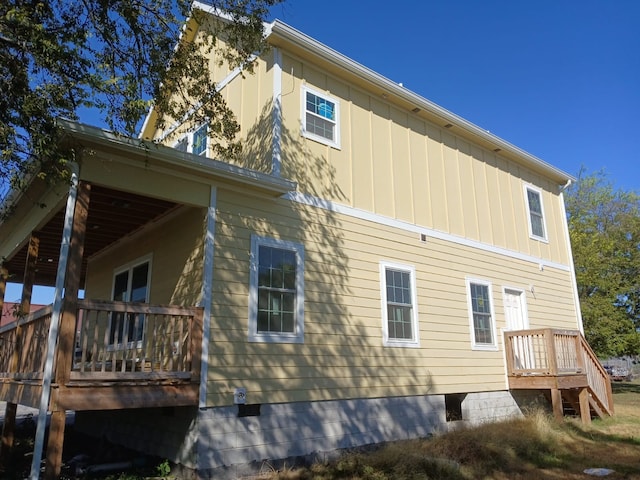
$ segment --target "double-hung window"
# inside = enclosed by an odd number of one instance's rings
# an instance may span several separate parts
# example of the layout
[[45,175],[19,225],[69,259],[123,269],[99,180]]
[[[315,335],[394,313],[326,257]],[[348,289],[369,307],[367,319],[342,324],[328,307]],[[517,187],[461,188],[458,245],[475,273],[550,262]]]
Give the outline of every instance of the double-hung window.
[[304,343],[304,247],[297,243],[252,235],[250,271],[249,317],[249,341],[259,342]]
[[311,89],[307,87],[302,87],[302,122],[303,136],[336,148],[340,148],[339,121],[339,104],[337,100],[327,95]]
[[382,306],[383,346],[396,346],[419,347],[419,341],[418,320],[415,283],[415,267],[386,262],[380,262],[380,271]]
[[469,317],[472,343],[472,349],[485,350],[497,350],[495,318],[491,297],[491,283],[482,280],[466,279],[468,302]]
[[177,141],[173,146],[176,150],[193,153],[199,155],[206,155],[208,144],[208,124],[205,123],[193,131],[188,133]]
[[524,186],[528,212],[529,230],[531,238],[545,241],[547,240],[542,199],[542,194],[540,190],[528,185]]

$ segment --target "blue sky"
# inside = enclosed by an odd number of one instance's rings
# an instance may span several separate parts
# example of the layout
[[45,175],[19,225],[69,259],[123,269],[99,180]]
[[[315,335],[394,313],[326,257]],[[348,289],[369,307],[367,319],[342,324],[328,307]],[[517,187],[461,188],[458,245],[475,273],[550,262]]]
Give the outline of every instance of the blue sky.
[[640,0],[474,0],[374,1],[324,0],[320,3],[301,0],[288,0],[273,9],[274,16],[332,48],[511,143],[575,176],[583,165],[590,172],[605,170],[615,185],[626,190],[640,190]]
[[[468,0],[382,1],[324,0],[320,3],[306,0],[288,0],[273,9],[274,16],[330,47],[464,118],[573,175],[577,175],[582,165],[590,172],[605,170],[615,185],[626,190],[640,190],[640,0]],[[5,299],[14,301],[20,297],[19,287],[10,284]],[[51,294],[37,291],[33,303],[49,302]],[[87,123],[96,123],[94,119],[84,118]]]

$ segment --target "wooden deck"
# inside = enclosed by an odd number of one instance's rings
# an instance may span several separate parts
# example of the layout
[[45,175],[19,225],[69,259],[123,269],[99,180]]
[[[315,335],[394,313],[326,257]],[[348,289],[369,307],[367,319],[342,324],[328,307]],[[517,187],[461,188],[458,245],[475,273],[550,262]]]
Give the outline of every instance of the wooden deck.
[[[197,405],[201,361],[202,309],[193,307],[167,306],[133,303],[79,300],[77,310],[75,357],[63,383],[52,383],[50,410],[106,410],[110,409]],[[38,408],[41,396],[48,334],[53,308],[47,307],[0,329],[0,400]],[[141,332],[134,338],[128,338],[131,332]],[[54,372],[53,378],[62,378]]]
[[614,411],[612,393],[609,377],[585,339],[579,331],[551,329],[537,329],[505,332],[505,343],[509,389],[528,389],[545,390],[549,392],[556,417],[563,417],[563,403],[569,403],[575,411],[579,413],[586,424],[590,420],[592,413],[601,417],[612,415]]

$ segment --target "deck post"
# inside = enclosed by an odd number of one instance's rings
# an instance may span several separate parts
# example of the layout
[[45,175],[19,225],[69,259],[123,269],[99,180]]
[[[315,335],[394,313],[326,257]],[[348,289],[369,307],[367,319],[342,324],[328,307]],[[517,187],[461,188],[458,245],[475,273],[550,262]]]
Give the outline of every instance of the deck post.
[[[15,373],[19,371],[22,354],[22,350],[23,334],[20,319],[29,313],[31,305],[32,291],[35,278],[37,260],[39,252],[39,238],[36,234],[32,233],[28,244],[20,306],[17,319],[18,323],[16,330],[16,339],[9,367],[11,373]],[[7,402],[6,406],[2,432],[2,440],[0,448],[0,465],[5,468],[9,460],[11,451],[13,448],[17,409],[17,404],[12,402]],[[1,276],[2,288],[2,306],[4,303],[4,296],[8,272],[3,267]]]
[[560,389],[556,387],[551,389],[551,396],[553,412],[555,419],[559,422],[563,421],[564,412],[563,411],[562,394]]
[[[8,465],[10,457],[10,453],[13,443],[13,436],[15,428],[15,421],[17,408],[17,404],[8,402],[6,406],[2,432],[2,438],[0,446],[0,469],[5,469]],[[0,312],[4,311],[4,301],[6,289],[6,284],[8,277],[8,270],[4,267],[0,267]]]
[[[90,196],[90,184],[83,182],[79,182],[73,220],[64,290],[65,294],[58,338],[57,355],[55,378],[58,388],[64,388],[69,379],[74,355],[78,293],[80,285],[81,266],[84,250],[84,243]],[[51,408],[52,412],[46,456],[45,479],[50,480],[58,478],[61,470],[66,413],[56,402],[52,402]]]
[[591,416],[589,402],[589,395],[588,388],[581,388],[579,392],[579,400],[581,420],[584,425],[591,425]]

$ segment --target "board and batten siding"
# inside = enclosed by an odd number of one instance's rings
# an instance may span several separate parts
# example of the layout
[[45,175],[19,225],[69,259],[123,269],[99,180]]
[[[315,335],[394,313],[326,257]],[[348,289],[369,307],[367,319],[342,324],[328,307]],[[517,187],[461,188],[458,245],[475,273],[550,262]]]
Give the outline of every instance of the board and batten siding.
[[[506,389],[501,330],[505,328],[502,292],[504,286],[525,290],[531,327],[576,328],[570,273],[562,268],[546,267],[542,271],[536,262],[511,258],[491,251],[433,238],[423,242],[415,232],[281,199],[256,200],[221,188],[218,197],[218,206],[207,397],[209,406],[230,405],[235,387],[246,387],[248,403],[268,403],[500,390]],[[252,343],[247,341],[250,245],[252,234],[298,242],[305,247],[305,332],[303,344]],[[383,347],[379,267],[380,260],[415,266],[420,337],[420,348]],[[489,280],[497,325],[498,351],[473,351],[471,346],[465,277]]]
[[[315,195],[318,189],[334,194],[326,199],[378,214],[489,244],[567,264],[568,253],[563,227],[564,220],[559,198],[559,186],[531,170],[492,151],[477,146],[450,130],[432,123],[411,112],[399,108],[379,94],[373,94],[316,68],[306,61],[284,54],[281,83],[287,86],[287,94],[282,94],[284,137],[292,140],[283,145],[282,173],[286,177],[298,181],[302,192]],[[305,85],[325,93],[340,103],[341,148],[337,149],[300,136],[301,110],[301,88]],[[530,240],[524,191],[524,184],[532,184],[541,190],[549,243]],[[307,162],[307,168],[300,168],[302,162]]]

